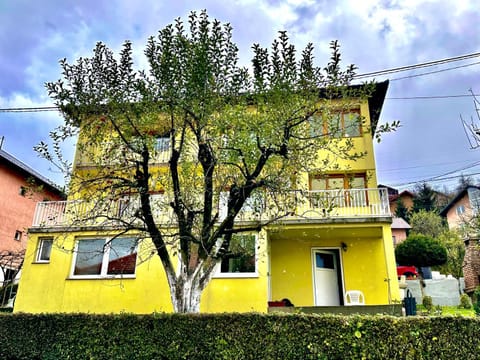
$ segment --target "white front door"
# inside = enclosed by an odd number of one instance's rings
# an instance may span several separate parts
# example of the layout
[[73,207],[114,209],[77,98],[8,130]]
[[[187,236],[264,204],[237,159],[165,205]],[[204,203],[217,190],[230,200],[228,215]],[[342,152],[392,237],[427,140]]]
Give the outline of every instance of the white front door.
[[314,283],[315,305],[318,306],[337,306],[341,305],[340,296],[340,284],[339,280],[340,268],[338,250],[313,250]]

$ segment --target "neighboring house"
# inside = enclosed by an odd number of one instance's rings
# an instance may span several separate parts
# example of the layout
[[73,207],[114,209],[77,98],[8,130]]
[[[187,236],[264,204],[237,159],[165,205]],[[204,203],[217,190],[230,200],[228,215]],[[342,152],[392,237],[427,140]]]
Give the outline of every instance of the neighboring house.
[[450,202],[441,210],[440,215],[445,217],[450,229],[460,229],[465,228],[466,231],[469,232],[467,228],[471,221],[473,216],[476,215],[480,206],[480,187],[471,185],[466,187],[458,192],[456,196],[452,198]]
[[[268,302],[287,298],[296,306],[343,306],[345,291],[362,290],[367,305],[386,305],[400,299],[391,229],[392,220],[386,190],[377,188],[375,162],[373,148],[373,137],[387,90],[388,82],[378,84],[370,100],[358,100],[353,114],[361,114],[365,120],[350,136],[357,152],[367,152],[363,159],[339,162],[336,167],[325,175],[313,173],[298,176],[310,190],[292,193],[292,198],[299,199],[297,211],[251,235],[239,235],[237,239],[245,251],[239,256],[234,253],[219,264],[217,273],[203,292],[200,308],[202,312],[247,311],[267,312]],[[166,277],[158,256],[153,256],[148,240],[135,247],[133,236],[115,238],[108,247],[104,245],[122,228],[94,223],[73,227],[68,222],[69,215],[81,207],[81,202],[68,200],[66,204],[54,202],[46,203],[39,207],[30,234],[27,255],[14,312],[42,312],[137,313],[170,312],[172,308]],[[74,171],[80,171],[88,165],[81,157],[81,153],[78,148]],[[128,205],[120,198],[115,209],[128,215]],[[244,206],[242,221],[249,222],[249,203]],[[218,204],[220,218],[226,209],[224,201],[220,197]],[[162,194],[151,195],[162,201]],[[166,213],[158,213],[159,222]]]
[[0,190],[1,194],[0,201],[0,266],[2,270],[0,274],[0,286],[5,281],[11,281],[17,272],[23,260],[23,255],[27,246],[27,230],[32,224],[37,202],[46,200],[57,201],[64,198],[61,190],[46,178],[5,151],[0,149]]
[[407,230],[411,228],[411,227],[404,219],[396,217],[393,217],[391,228],[392,230],[392,234],[393,242],[394,246],[395,246],[404,241],[407,237]]
[[406,239],[408,231],[411,227],[403,218],[396,217],[396,211],[398,200],[399,198],[403,202],[407,210],[411,211],[413,207],[414,194],[406,190],[400,193],[397,189],[384,185],[379,185],[379,188],[386,189],[388,193],[390,211],[393,217],[391,228],[394,247]]
[[389,196],[389,202],[390,210],[392,214],[395,214],[397,208],[397,204],[399,200],[403,202],[404,205],[410,212],[413,208],[415,194],[407,190],[402,191],[402,192],[395,194]]
[[439,214],[446,218],[448,225],[451,230],[458,230],[464,238],[465,248],[465,253],[463,265],[463,271],[465,282],[465,292],[472,293],[476,287],[480,285],[480,261],[479,238],[479,226],[478,217],[480,206],[480,187],[471,185],[461,190],[442,210]]

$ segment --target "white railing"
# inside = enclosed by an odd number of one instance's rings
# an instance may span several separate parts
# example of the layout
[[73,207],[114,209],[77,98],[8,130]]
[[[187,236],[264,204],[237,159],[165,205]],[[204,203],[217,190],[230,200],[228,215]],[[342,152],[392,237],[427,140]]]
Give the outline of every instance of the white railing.
[[[275,218],[275,214],[288,213],[287,219],[352,218],[390,216],[388,197],[386,189],[341,189],[337,190],[313,191],[293,191],[273,199],[265,199],[262,205],[262,200],[258,196],[247,201],[237,220],[244,221]],[[138,200],[130,199],[122,199],[115,201],[92,202],[84,201],[67,201],[41,202],[37,203],[32,227],[52,227],[74,225],[101,225],[112,224],[116,221],[125,221],[129,222],[135,220],[135,214],[139,207]],[[164,195],[156,195],[151,197],[151,205],[154,218],[161,222],[172,222],[171,210]],[[219,205],[219,219],[223,220],[226,215],[226,206],[227,202],[225,196],[220,196]],[[276,201],[271,211],[265,202]]]
[[299,200],[299,205],[297,209],[297,215],[303,211],[306,216],[310,213],[310,217],[314,217],[319,215],[323,217],[368,217],[391,216],[389,205],[387,189],[339,189],[337,190],[325,190],[301,192],[296,195]]
[[42,226],[57,226],[65,224],[65,211],[68,201],[51,201],[45,202],[37,202],[33,222],[33,227]]

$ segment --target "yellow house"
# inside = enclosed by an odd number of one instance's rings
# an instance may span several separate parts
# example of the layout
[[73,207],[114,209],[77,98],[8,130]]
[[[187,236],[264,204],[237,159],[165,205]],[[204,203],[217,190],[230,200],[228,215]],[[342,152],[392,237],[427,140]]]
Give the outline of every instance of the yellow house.
[[[249,311],[268,312],[268,303],[286,299],[298,307],[345,306],[345,292],[358,289],[363,293],[366,305],[387,305],[399,300],[399,295],[391,230],[391,217],[386,189],[377,189],[373,139],[388,85],[385,81],[378,84],[371,97],[341,116],[342,136],[351,138],[357,151],[367,153],[361,159],[341,162],[325,174],[307,173],[298,176],[308,190],[292,192],[292,198],[296,203],[296,210],[280,220],[269,224],[257,232],[236,236],[236,245],[243,249],[243,254],[233,254],[222,261],[202,295],[200,307],[201,312]],[[119,225],[114,223],[86,222],[72,226],[72,215],[82,207],[83,214],[88,210],[83,203],[70,199],[64,202],[39,203],[29,235],[29,241],[14,311],[36,313],[44,312],[135,313],[169,312],[173,311],[166,275],[158,256],[152,256],[152,244],[148,239],[137,245],[134,231],[119,236]],[[128,216],[129,205],[125,200],[119,199],[115,206],[104,208],[107,219],[109,211],[124,212]],[[349,117],[359,115],[364,119],[363,123],[347,132],[345,127]],[[250,222],[248,206],[255,206],[252,201],[242,211],[239,222]],[[165,201],[165,194],[153,194],[153,203]],[[220,218],[225,205],[220,197],[218,203]],[[77,161],[75,170],[79,171],[83,165]],[[166,215],[158,211],[160,217]]]

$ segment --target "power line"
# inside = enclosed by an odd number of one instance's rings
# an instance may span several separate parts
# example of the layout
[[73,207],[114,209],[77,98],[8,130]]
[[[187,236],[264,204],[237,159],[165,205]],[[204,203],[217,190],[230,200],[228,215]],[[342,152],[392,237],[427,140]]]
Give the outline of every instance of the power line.
[[[480,94],[459,94],[457,95],[439,95],[423,96],[401,97],[387,97],[386,100],[421,100],[436,99],[459,98],[470,97],[475,96],[480,97]],[[10,112],[12,113],[31,112],[60,111],[59,107],[53,106],[46,106],[44,107],[32,107],[10,108],[0,108],[0,112]]]
[[476,172],[478,173],[463,174],[452,176],[447,177],[443,178],[439,178],[431,180],[420,180],[408,182],[393,184],[390,186],[396,186],[401,187],[399,186],[413,185],[425,182],[438,182],[445,181],[462,177],[462,176],[467,177],[469,176],[480,175],[480,172]]
[[[408,169],[422,168],[426,168],[427,166],[432,167],[437,166],[441,166],[454,164],[463,163],[465,162],[465,160],[462,160],[458,161],[454,161],[437,163],[433,163],[426,165],[425,164],[421,165],[410,166],[398,168],[393,168],[381,169],[377,168],[377,172],[386,173],[384,172],[389,172],[404,171]],[[470,165],[466,165],[464,166],[468,166]]]
[[[406,71],[420,68],[429,67],[442,64],[474,58],[480,56],[480,52],[448,58],[422,63],[393,68],[355,75],[353,79],[358,79],[372,77]],[[56,106],[46,106],[44,107],[29,107],[7,108],[0,108],[0,112],[34,112],[57,111],[61,110]],[[420,74],[416,74],[399,78],[390,79],[393,81],[416,77],[442,72],[479,64],[480,62],[474,62],[476,63],[467,64],[445,69]],[[472,96],[472,94],[468,95],[457,95],[435,96],[402,97],[392,97],[387,99],[401,100],[412,99],[439,99]]]
[[396,81],[401,80],[428,75],[444,72],[457,69],[471,66],[480,64],[480,62],[474,62],[476,63],[472,63],[458,66],[439,70],[423,73],[406,76],[397,78],[389,79],[391,81]]
[[476,97],[474,96],[480,97],[480,94],[461,94],[457,95],[441,95],[423,96],[403,97],[388,97],[385,99],[390,100],[414,100],[419,99],[417,100],[434,99],[439,99],[454,98],[473,97],[471,96]]
[[53,111],[57,111],[60,109],[56,106],[47,106],[43,107],[29,107],[9,108],[0,108],[0,112],[38,112]]
[[390,69],[380,70],[362,74],[355,75],[354,78],[356,79],[372,77],[383,75],[411,70],[420,68],[429,67],[442,64],[474,58],[480,56],[480,52],[476,52],[478,53],[474,53],[453,57],[432,61],[410,65],[398,67]]
[[[392,186],[402,186],[420,183],[427,182],[434,182],[447,180],[460,177],[466,175],[456,175],[451,177],[447,177],[445,176],[450,175],[461,171],[470,169],[480,165],[480,161],[476,161],[474,162],[457,169],[449,171],[445,173],[439,175],[428,177],[430,178],[409,182],[407,182],[399,184],[395,184]],[[474,174],[470,174],[466,176],[472,175],[476,175]]]

